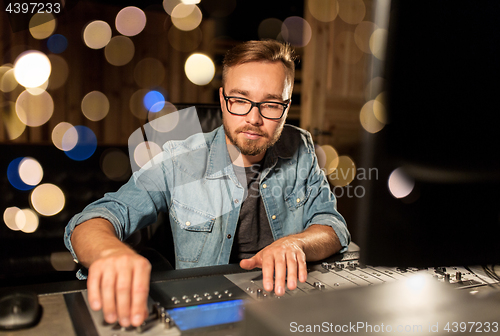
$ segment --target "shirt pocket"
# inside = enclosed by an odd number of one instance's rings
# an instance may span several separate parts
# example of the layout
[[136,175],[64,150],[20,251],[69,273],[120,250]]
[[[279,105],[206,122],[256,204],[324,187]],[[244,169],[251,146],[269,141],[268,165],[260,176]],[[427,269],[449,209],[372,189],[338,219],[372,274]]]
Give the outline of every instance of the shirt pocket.
[[172,228],[176,256],[179,261],[192,262],[198,262],[206,242],[215,222],[215,216],[179,202],[174,199],[170,209],[170,215],[173,219]]
[[297,185],[292,190],[286,197],[285,195],[285,201],[288,206],[292,211],[297,209],[303,206],[307,201],[311,193],[312,188],[306,184],[302,183]]

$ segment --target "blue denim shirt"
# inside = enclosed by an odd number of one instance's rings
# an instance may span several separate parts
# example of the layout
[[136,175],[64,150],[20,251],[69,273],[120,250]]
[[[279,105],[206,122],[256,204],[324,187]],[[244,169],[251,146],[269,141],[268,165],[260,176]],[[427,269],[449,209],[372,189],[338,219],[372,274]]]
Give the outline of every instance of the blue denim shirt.
[[[134,232],[156,221],[158,213],[168,211],[174,240],[177,269],[228,264],[239,215],[240,207],[247,192],[236,176],[228,151],[223,126],[210,133],[196,134],[183,141],[167,141],[163,147],[163,152],[134,174],[129,181],[116,192],[107,194],[101,199],[94,202],[72,218],[65,230],[65,243],[74,258],[78,260],[71,244],[70,238],[75,226],[91,218],[102,217],[111,222],[119,239],[124,240]],[[336,232],[344,251],[351,240],[344,218],[336,211],[336,201],[323,172],[318,165],[311,136],[307,131],[285,124],[280,139],[266,154],[260,181],[260,191],[274,239],[301,232],[312,224],[330,225]]]

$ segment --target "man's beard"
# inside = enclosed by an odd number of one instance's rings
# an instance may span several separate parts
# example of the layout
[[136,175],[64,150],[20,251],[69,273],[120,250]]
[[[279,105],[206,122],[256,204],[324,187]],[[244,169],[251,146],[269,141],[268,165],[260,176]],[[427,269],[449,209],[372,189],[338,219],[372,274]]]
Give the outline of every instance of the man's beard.
[[[269,148],[273,146],[279,139],[284,125],[284,121],[281,121],[279,126],[276,129],[272,137],[268,134],[261,130],[257,127],[247,126],[241,127],[235,130],[234,133],[231,133],[223,118],[223,125],[225,133],[231,143],[235,146],[240,150],[241,154],[246,155],[253,156],[258,155],[264,152]],[[256,140],[248,139],[242,139],[236,136],[242,132],[246,132],[248,131],[262,136],[263,137]],[[267,140],[264,144],[259,145],[258,142],[262,139]]]

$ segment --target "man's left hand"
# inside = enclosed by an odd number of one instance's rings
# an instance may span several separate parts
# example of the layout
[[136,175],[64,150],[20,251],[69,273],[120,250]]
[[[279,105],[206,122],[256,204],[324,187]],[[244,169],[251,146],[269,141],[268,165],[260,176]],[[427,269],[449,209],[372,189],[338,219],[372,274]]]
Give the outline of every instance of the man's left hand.
[[291,237],[285,237],[276,241],[263,249],[251,258],[241,260],[240,267],[249,270],[257,267],[262,269],[264,290],[271,292],[273,289],[273,281],[275,294],[279,296],[284,295],[285,291],[285,278],[289,290],[294,290],[297,286],[297,279],[301,282],[305,282],[307,278],[307,273],[306,256],[304,249],[303,242],[299,239]]

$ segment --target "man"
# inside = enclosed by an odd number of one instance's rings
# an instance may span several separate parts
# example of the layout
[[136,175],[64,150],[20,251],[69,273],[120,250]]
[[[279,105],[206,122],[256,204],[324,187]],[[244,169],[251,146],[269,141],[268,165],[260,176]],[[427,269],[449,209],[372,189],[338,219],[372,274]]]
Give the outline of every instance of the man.
[[[89,206],[71,220],[66,229],[65,242],[77,261],[89,269],[87,286],[90,305],[95,310],[102,309],[107,322],[112,323],[118,320],[122,326],[140,325],[147,314],[146,303],[149,289],[150,263],[121,241],[134,231],[154,222],[158,211],[168,211],[173,235],[176,254],[176,268],[216,265],[240,260],[240,266],[245,269],[262,268],[264,289],[283,296],[286,286],[293,291],[298,281],[305,282],[307,276],[306,261],[320,260],[347,247],[350,237],[342,217],[336,210],[335,199],[322,172],[319,168],[310,136],[307,132],[291,126],[284,126],[293,86],[294,70],[293,52],[290,47],[275,41],[250,41],[237,46],[226,54],[223,70],[223,85],[218,92],[223,113],[223,126],[210,133],[190,137],[183,141],[170,141],[165,144],[161,164],[154,166],[140,178],[134,177],[116,193],[109,194]],[[243,186],[249,181],[247,197]],[[164,183],[166,188],[153,188]]]

